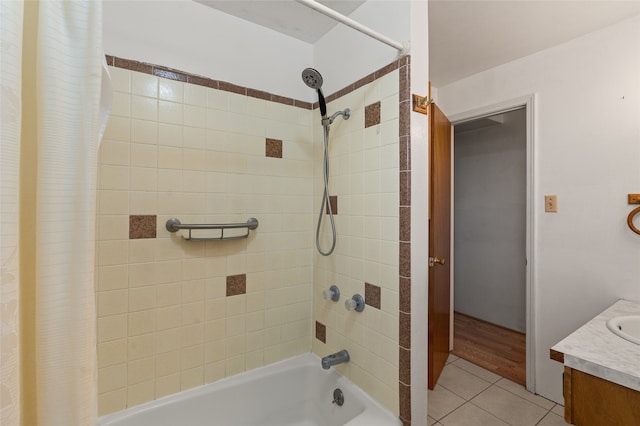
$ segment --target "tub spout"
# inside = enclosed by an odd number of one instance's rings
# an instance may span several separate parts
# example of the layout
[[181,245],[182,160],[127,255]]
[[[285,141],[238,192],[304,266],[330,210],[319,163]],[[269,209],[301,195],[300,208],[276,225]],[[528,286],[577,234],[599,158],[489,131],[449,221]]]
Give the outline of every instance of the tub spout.
[[347,350],[342,350],[336,353],[328,355],[322,358],[321,363],[324,370],[328,369],[332,366],[337,365],[343,363],[349,362],[350,356]]

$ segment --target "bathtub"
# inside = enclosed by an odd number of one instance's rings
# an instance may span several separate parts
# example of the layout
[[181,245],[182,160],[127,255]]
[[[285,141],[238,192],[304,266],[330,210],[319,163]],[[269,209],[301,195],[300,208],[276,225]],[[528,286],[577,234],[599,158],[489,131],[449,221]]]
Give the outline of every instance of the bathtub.
[[[199,387],[191,389],[101,417],[98,422],[98,426],[400,426],[402,422],[347,379],[332,369],[322,370],[318,356],[308,353]],[[344,402],[342,406],[333,403],[333,393],[337,387],[343,392]]]

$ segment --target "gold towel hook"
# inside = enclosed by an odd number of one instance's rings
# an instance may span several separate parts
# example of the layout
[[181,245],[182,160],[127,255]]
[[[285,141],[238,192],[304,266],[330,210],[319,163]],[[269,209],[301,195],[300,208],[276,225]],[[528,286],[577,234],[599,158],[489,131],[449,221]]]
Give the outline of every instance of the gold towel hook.
[[633,220],[634,216],[639,213],[640,213],[640,207],[638,207],[633,210],[630,213],[627,218],[627,223],[631,230],[636,233],[640,235],[640,229],[639,229],[634,225]]

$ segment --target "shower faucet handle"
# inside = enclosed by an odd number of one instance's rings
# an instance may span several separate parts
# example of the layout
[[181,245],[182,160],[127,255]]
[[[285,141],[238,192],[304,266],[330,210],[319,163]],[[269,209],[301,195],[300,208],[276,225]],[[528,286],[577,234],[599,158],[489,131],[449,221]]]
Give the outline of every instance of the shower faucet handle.
[[345,301],[345,308],[350,311],[362,312],[364,310],[365,306],[365,301],[363,297],[359,294],[354,294],[351,298]]
[[326,300],[331,300],[335,302],[339,300],[340,296],[340,292],[339,288],[335,285],[332,285],[330,288],[323,291],[323,298]]

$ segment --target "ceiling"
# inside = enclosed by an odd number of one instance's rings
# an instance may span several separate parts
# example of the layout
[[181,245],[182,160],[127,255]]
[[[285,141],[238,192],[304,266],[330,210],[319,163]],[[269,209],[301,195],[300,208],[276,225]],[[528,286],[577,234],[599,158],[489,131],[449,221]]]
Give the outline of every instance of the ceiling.
[[[197,2],[234,16],[274,30],[297,39],[313,44],[339,23],[293,0],[228,0],[224,1],[212,0],[193,0]],[[322,0],[318,2],[346,16],[350,14],[366,1],[364,0],[337,1],[333,0]]]
[[[435,87],[440,87],[476,73],[568,41],[640,13],[640,0],[429,0],[429,29],[430,79]],[[194,0],[200,3],[312,44],[337,25],[335,21],[292,0],[234,0],[228,1],[206,0]],[[328,1],[318,1],[347,16],[363,4],[366,0]],[[390,0],[367,0],[372,1],[394,1]]]

